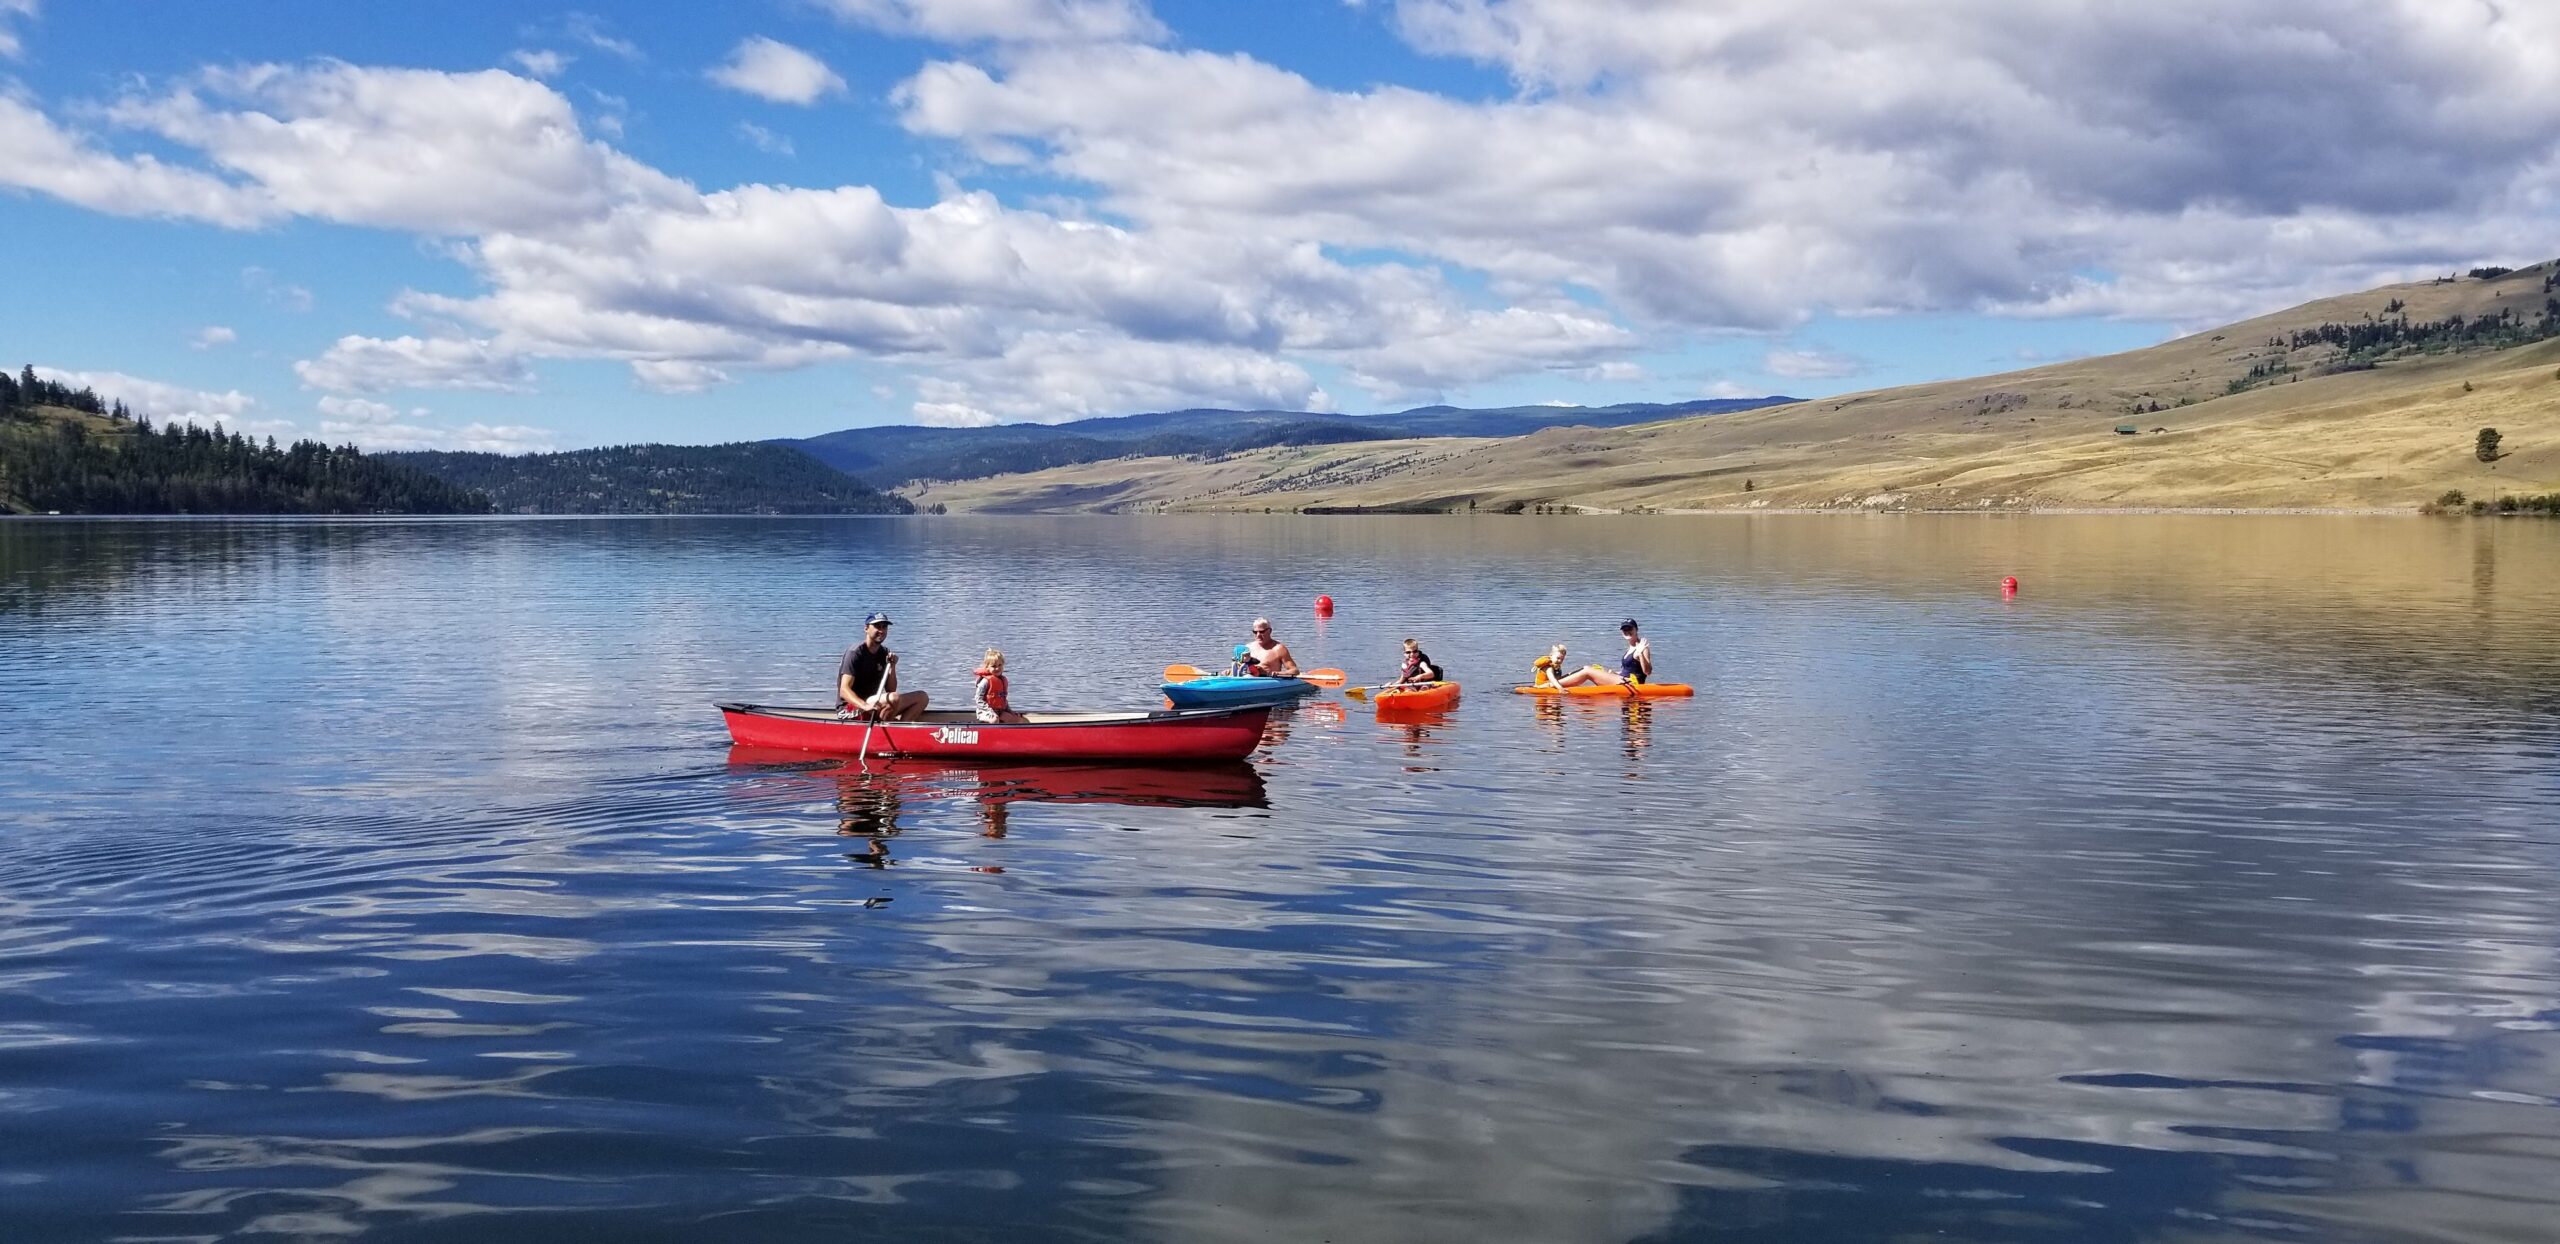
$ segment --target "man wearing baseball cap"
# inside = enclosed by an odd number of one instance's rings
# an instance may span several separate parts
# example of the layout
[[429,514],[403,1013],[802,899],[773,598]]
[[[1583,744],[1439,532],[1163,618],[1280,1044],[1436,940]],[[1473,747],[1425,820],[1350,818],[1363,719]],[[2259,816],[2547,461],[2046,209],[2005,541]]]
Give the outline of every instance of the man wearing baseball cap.
[[929,698],[925,691],[899,692],[897,685],[897,656],[885,645],[892,619],[884,612],[873,612],[866,618],[864,639],[847,650],[839,663],[837,692],[841,711],[869,716],[879,720],[914,720],[923,713]]

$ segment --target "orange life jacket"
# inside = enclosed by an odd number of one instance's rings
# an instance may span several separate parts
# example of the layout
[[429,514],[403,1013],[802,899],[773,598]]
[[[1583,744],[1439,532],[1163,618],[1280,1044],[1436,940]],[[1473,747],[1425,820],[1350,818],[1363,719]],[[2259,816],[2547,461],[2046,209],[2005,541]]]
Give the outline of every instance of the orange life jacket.
[[982,666],[972,672],[979,680],[977,691],[977,702],[999,712],[1011,712],[1007,696],[1009,680],[1000,672]]

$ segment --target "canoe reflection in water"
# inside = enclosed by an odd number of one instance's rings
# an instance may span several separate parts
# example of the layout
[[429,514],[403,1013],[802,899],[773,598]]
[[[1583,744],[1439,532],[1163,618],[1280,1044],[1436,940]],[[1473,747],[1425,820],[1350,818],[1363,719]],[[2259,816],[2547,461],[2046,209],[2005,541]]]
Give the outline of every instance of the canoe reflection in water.
[[1052,763],[968,765],[929,759],[872,759],[867,765],[784,750],[733,745],[728,758],[733,769],[834,784],[839,834],[872,839],[871,850],[852,858],[878,867],[887,863],[886,839],[902,831],[901,818],[912,808],[968,800],[975,804],[982,836],[1001,839],[1009,831],[1009,809],[1017,802],[1213,809],[1268,808],[1265,780],[1249,763],[1237,762],[1175,766]]

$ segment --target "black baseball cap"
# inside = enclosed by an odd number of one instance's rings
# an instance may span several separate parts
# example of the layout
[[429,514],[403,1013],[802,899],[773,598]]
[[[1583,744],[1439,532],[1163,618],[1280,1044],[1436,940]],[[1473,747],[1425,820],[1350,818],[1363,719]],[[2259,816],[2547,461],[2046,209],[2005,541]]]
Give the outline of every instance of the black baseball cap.
[[1638,629],[1638,624],[1636,620],[1629,618],[1621,622],[1618,629],[1622,631]]

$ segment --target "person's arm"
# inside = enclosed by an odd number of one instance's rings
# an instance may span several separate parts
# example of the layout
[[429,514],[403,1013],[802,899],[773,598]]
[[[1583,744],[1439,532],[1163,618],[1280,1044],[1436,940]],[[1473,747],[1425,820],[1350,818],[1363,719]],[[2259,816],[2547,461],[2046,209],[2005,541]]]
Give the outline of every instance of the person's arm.
[[855,692],[850,671],[840,671],[838,682],[838,694],[840,703],[858,708],[865,707],[861,698]]
[[1640,645],[1639,654],[1639,665],[1643,679],[1648,682],[1652,681],[1654,673],[1654,666],[1649,640]]
[[1285,644],[1279,644],[1276,656],[1280,674],[1284,677],[1297,677],[1300,672],[1293,654]]

